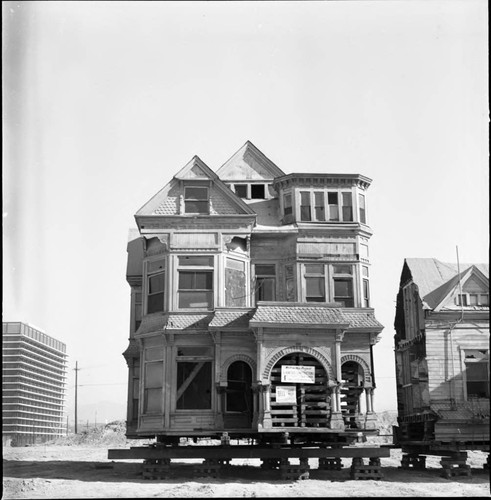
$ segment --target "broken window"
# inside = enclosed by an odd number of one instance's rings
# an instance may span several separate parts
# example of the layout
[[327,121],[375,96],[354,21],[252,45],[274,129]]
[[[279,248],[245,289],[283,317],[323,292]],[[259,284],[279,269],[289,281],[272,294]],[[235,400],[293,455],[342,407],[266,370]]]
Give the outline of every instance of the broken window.
[[181,410],[200,409],[211,409],[212,369],[212,348],[208,347],[178,347],[177,372],[176,408]]
[[264,184],[251,184],[251,199],[265,199],[265,188]]
[[205,256],[179,256],[178,261],[179,268],[178,271],[178,305],[180,309],[195,308],[201,308],[212,309],[214,300],[213,289],[213,257]]
[[328,192],[328,199],[329,217],[329,221],[339,221],[339,216],[338,197],[338,193],[336,192]]
[[465,374],[467,393],[467,398],[489,398],[490,396],[489,358],[489,350],[464,349],[465,356],[464,360],[465,366]]
[[276,275],[276,269],[274,264],[256,264],[255,268],[256,286],[255,290],[256,296],[256,301],[275,301]]
[[189,186],[185,188],[185,213],[204,214],[209,214],[209,208],[208,187]]

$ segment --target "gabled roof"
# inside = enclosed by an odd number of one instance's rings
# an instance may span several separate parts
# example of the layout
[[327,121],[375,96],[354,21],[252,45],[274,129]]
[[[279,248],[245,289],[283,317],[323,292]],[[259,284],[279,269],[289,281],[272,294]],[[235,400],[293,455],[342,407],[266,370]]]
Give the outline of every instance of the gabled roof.
[[255,213],[243,200],[230,190],[228,186],[220,180],[216,173],[211,170],[198,156],[194,156],[166,185],[145,204],[139,209],[135,215],[137,219],[141,216],[162,215],[169,216],[179,215],[179,200],[182,188],[181,181],[208,181],[212,183],[212,190],[210,196],[213,205],[213,209],[209,215],[226,215],[247,214],[251,215]]
[[445,263],[433,258],[406,258],[405,263],[410,273],[412,280],[418,287],[420,296],[423,302],[424,307],[428,309],[438,310],[454,293],[458,293],[459,283],[464,286],[465,282],[473,276],[477,276],[489,287],[488,283],[489,277],[489,268],[488,264],[463,264]]
[[283,171],[278,167],[269,159],[255,146],[248,140],[237,152],[218,169],[217,174],[221,179],[226,181],[235,180],[239,180],[243,181],[250,180],[272,180],[276,177],[285,175]]

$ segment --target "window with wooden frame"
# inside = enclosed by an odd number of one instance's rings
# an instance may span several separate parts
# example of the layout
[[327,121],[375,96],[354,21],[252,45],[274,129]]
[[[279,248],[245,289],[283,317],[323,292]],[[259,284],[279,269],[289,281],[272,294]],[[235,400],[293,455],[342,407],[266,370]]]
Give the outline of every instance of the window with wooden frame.
[[467,398],[490,398],[490,383],[489,360],[489,350],[485,349],[463,349],[465,370],[464,371],[467,395]]
[[283,210],[284,216],[290,216],[293,214],[292,195],[291,193],[285,193],[283,196]]
[[[133,318],[134,324],[134,331],[137,331],[141,323],[142,319],[142,295],[141,291],[136,291],[135,290],[133,299],[134,303],[134,314]],[[163,309],[163,304],[162,307]]]
[[176,410],[204,410],[212,408],[212,373],[213,347],[203,346],[179,346],[177,349],[177,375],[176,398]]
[[312,219],[311,207],[310,192],[306,191],[300,191],[300,221],[311,221]]
[[163,395],[163,349],[160,347],[151,347],[144,350],[144,392],[143,411],[145,414],[158,413],[162,413]]
[[256,301],[275,301],[276,292],[276,268],[275,264],[255,264],[254,268],[255,270],[255,295]]
[[337,302],[341,303],[343,307],[354,307],[353,267],[351,264],[324,264],[304,263],[304,270],[305,296],[305,302]]
[[178,309],[185,309],[195,308],[200,309],[213,309],[214,305],[214,293],[213,289],[214,277],[214,256],[191,256],[178,256]]
[[364,224],[366,224],[366,214],[365,197],[363,194],[359,194],[359,208],[360,222]]
[[460,306],[483,306],[481,307],[489,306],[489,294],[475,293],[465,293],[461,294],[458,294],[455,299],[455,303]]
[[353,277],[353,269],[352,265],[346,265],[336,264],[332,266],[332,270],[334,290],[334,301],[341,303],[343,307],[354,307]]
[[184,210],[186,214],[209,214],[209,188],[201,186],[184,186]]
[[[147,287],[147,307],[146,305],[147,314],[164,311],[165,278],[165,259],[158,259],[160,260],[148,261],[146,263]],[[135,307],[136,305],[136,297],[135,299]]]

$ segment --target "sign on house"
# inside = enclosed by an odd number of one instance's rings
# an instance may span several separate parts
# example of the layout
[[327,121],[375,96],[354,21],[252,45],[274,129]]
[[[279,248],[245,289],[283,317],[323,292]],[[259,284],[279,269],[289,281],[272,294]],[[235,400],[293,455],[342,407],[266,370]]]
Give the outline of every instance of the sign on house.
[[281,382],[292,383],[315,383],[315,366],[289,365],[281,365]]
[[296,386],[276,386],[276,403],[296,403]]

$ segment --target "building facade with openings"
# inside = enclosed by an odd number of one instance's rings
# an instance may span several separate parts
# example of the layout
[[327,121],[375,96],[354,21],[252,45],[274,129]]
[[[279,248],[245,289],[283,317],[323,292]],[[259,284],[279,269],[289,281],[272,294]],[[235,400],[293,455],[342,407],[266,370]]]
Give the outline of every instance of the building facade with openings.
[[65,344],[22,322],[3,322],[2,329],[3,365],[2,430],[4,443],[8,442],[17,446],[48,441],[64,434],[66,430],[64,419],[64,409],[66,377],[66,348]]
[[214,173],[197,155],[174,175],[172,179],[135,214],[137,229],[129,232],[127,280],[131,288],[131,319],[129,345],[124,354],[129,368],[127,432],[130,437],[204,435],[226,430],[230,435],[283,432],[313,434],[367,431],[375,427],[373,396],[375,385],[372,349],[383,329],[371,309],[369,240],[372,234],[368,222],[366,194],[372,180],[359,174],[299,173],[286,174],[249,141]]
[[398,441],[409,449],[415,442],[422,449],[440,449],[444,446],[460,449],[489,449],[490,402],[489,327],[489,264],[465,264],[445,263],[433,258],[406,258],[403,265],[397,301],[395,321],[395,351],[398,409]]

